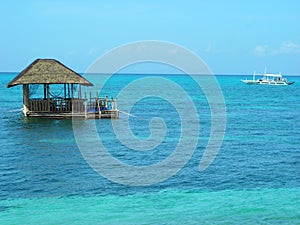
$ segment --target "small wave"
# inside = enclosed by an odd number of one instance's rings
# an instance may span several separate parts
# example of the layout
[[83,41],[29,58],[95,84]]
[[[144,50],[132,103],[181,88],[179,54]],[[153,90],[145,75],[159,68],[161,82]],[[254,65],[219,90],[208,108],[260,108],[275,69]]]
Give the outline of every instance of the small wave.
[[20,109],[15,109],[7,111],[8,113],[15,112],[21,112],[22,110],[22,108],[18,108]]

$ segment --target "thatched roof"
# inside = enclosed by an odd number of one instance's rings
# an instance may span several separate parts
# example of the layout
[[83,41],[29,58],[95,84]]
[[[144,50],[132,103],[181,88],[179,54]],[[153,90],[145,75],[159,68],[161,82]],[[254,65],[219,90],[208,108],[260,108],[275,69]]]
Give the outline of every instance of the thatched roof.
[[64,65],[58,61],[53,59],[37,59],[26,68],[10,82],[8,83],[7,87],[9,88],[16,85],[23,84],[79,84],[87,86],[92,86],[94,85],[80,75]]

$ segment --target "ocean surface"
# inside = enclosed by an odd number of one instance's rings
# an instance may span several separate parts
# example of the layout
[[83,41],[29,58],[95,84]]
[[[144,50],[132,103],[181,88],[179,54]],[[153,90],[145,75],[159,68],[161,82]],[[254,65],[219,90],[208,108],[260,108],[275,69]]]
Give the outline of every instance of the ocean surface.
[[[207,146],[210,135],[212,116],[207,98],[191,78],[185,75],[114,75],[98,94],[116,97],[125,86],[146,77],[148,81],[157,77],[174,82],[185,91],[192,101],[199,115],[200,134],[192,156],[177,173],[162,181],[145,186],[121,184],[97,173],[83,156],[73,131],[73,119],[40,119],[24,118],[21,112],[22,104],[22,87],[18,86],[7,89],[6,84],[15,77],[17,73],[0,73],[0,196],[0,224],[300,224],[300,76],[287,77],[296,83],[289,86],[254,86],[243,84],[240,80],[247,76],[216,76],[226,104],[226,129],[223,142],[213,162],[203,171],[199,171],[199,163]],[[120,118],[116,120],[85,120],[79,121],[82,127],[94,124],[102,142],[112,156],[125,163],[136,167],[156,165],[172,154],[181,136],[181,115],[176,110],[176,106],[158,96],[151,95],[136,102],[129,112],[126,107],[127,101],[119,99]],[[126,143],[119,141],[114,131],[115,126],[125,139],[133,136],[140,140],[146,140],[152,135],[150,121],[159,116],[164,122],[166,129],[161,143],[147,151],[132,150]],[[178,99],[182,97],[165,88],[159,89],[161,96],[171,95],[171,99]],[[85,75],[90,81],[95,82],[102,76]],[[128,119],[131,130],[131,134],[122,124]],[[142,89],[138,89],[127,98],[143,93]],[[112,164],[108,172],[117,176],[115,168]],[[156,173],[165,173],[169,168],[162,168]],[[87,135],[85,141],[90,142],[94,141]],[[188,114],[190,105],[183,106]]]

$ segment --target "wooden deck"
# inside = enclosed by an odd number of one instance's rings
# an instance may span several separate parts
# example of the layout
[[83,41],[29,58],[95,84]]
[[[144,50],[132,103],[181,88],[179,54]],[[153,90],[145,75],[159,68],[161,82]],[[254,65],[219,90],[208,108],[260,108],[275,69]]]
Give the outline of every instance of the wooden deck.
[[80,99],[74,98],[64,99],[29,99],[27,107],[24,104],[23,112],[25,116],[32,117],[64,118],[78,117],[89,118],[93,118],[97,119],[106,118],[119,118],[119,112],[117,106],[116,100],[110,100],[107,98],[100,98],[90,99],[90,102],[86,99]]

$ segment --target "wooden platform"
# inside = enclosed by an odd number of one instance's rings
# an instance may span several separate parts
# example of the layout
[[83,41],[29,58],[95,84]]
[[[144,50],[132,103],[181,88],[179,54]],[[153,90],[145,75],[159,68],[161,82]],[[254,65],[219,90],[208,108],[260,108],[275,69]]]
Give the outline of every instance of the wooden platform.
[[117,110],[104,110],[99,113],[100,112],[78,113],[71,113],[67,112],[65,113],[59,112],[61,113],[47,112],[33,112],[27,111],[25,116],[27,117],[31,117],[50,118],[72,118],[76,117],[76,118],[95,119],[118,119],[119,117],[119,111]]
[[118,119],[119,117],[119,111],[117,110],[103,110],[99,113],[100,112],[87,113],[86,118],[89,119]]
[[110,119],[115,119],[119,118],[119,111],[117,108],[117,99],[110,99],[106,98],[99,98],[81,99],[77,98],[59,99],[29,99],[27,106],[24,103],[23,108],[23,114],[27,117],[57,118],[70,118],[74,117],[90,119],[101,119],[105,118]]
[[94,85],[79,74],[75,72],[58,61],[54,59],[36,59],[12,80],[7,85],[8,88],[18,85],[23,85],[23,114],[27,117],[67,118],[75,117],[92,118],[102,119],[103,118],[119,118],[119,113],[117,99],[106,97],[99,97],[98,93],[93,97],[91,90],[88,96],[86,92],[82,93],[81,86],[90,87]]

